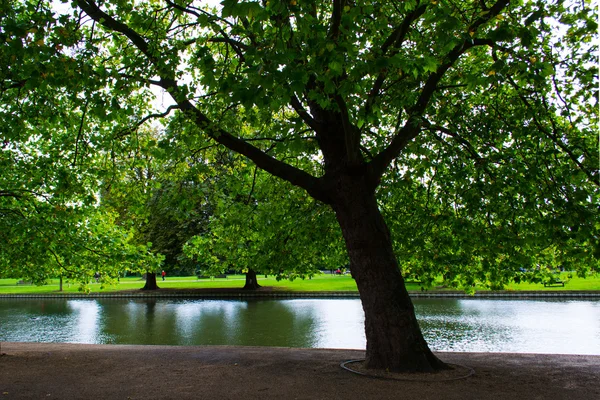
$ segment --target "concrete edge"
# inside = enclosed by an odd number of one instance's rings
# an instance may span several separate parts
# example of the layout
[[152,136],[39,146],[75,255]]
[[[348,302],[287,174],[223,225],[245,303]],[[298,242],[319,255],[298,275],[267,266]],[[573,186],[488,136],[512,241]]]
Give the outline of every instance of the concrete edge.
[[[0,299],[18,299],[22,298],[49,299],[85,299],[108,298],[191,298],[218,299],[265,299],[340,298],[360,298],[358,292],[333,291],[307,292],[254,292],[238,291],[232,292],[204,291],[200,292],[183,290],[175,292],[159,292],[130,292],[122,293],[116,292],[83,294],[85,293],[65,293],[37,294],[33,293],[21,294],[0,294]],[[478,292],[472,295],[457,291],[437,292],[422,292],[410,291],[410,296],[414,298],[456,298],[471,299],[475,298],[492,299],[546,299],[550,298],[571,299],[600,299],[600,291],[524,291],[516,292],[508,291],[486,292]]]

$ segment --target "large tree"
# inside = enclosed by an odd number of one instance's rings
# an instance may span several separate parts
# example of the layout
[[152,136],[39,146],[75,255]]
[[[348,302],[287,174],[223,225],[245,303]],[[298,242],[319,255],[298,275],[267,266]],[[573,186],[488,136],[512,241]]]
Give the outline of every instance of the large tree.
[[[74,0],[73,9],[55,9],[45,2],[12,2],[2,21],[2,124],[7,141],[64,132],[62,143],[76,165],[85,161],[89,152],[111,149],[153,116],[177,118],[191,147],[210,140],[248,158],[263,170],[305,190],[311,197],[331,207],[341,228],[365,314],[368,367],[427,372],[445,367],[425,344],[394,253],[392,237],[381,212],[389,201],[388,182],[402,183],[407,195],[396,203],[403,212],[405,239],[399,236],[399,261],[404,265],[403,249],[430,248],[443,245],[456,248],[443,262],[459,264],[465,277],[473,264],[494,280],[517,274],[510,254],[544,254],[552,246],[553,257],[572,260],[572,266],[597,265],[598,228],[589,219],[597,216],[598,185],[597,122],[597,27],[592,9],[580,2],[448,0],[376,1],[247,1],[225,0],[214,9],[190,0],[151,1],[147,2]],[[453,228],[473,236],[496,227],[498,234],[487,234],[483,245],[459,235],[453,244]],[[159,99],[163,109],[152,112],[150,87],[158,88],[173,101]],[[411,230],[434,235],[422,244],[411,242]],[[516,246],[516,252],[490,251],[490,247]],[[428,213],[411,213],[425,198]],[[443,220],[438,229],[421,228],[419,224],[435,224]],[[524,262],[535,263],[539,257],[523,257]]]

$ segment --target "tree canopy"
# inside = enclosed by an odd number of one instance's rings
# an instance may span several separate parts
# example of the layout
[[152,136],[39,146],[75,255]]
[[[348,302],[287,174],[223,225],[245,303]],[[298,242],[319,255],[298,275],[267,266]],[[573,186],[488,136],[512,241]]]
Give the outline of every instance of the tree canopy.
[[[430,370],[442,367],[422,338],[399,270],[428,282],[441,273],[449,284],[469,289],[477,281],[496,288],[511,279],[542,280],[543,270],[560,266],[584,272],[598,270],[599,240],[598,79],[597,16],[589,4],[574,1],[444,0],[379,1],[313,0],[223,1],[217,4],[180,0],[138,2],[125,0],[77,0],[59,5],[48,1],[6,1],[2,2],[0,70],[1,82],[0,130],[3,142],[2,163],[10,166],[0,186],[4,222],[16,216],[17,193],[28,193],[29,198],[49,209],[58,198],[62,207],[88,210],[88,217],[96,214],[100,188],[113,178],[118,162],[140,146],[166,162],[185,159],[191,165],[207,165],[214,147],[238,153],[263,171],[300,189],[289,189],[284,203],[295,205],[295,209],[276,208],[282,221],[301,212],[310,218],[310,207],[330,206],[330,214],[318,211],[319,225],[336,216],[365,310],[368,366],[401,370]],[[246,255],[258,256],[249,246],[259,226],[261,239],[274,238],[275,227],[267,228],[268,214],[258,208],[250,224],[231,222],[243,230]],[[278,204],[274,182],[261,173],[257,180],[265,199],[250,200]],[[138,132],[152,123],[165,127],[154,140],[137,141]],[[210,235],[191,243],[221,247],[219,227],[214,224]],[[4,269],[18,262],[18,253],[2,251]],[[222,220],[240,219],[240,210]],[[41,239],[40,250],[52,255]],[[12,236],[12,223],[6,223],[8,236]]]

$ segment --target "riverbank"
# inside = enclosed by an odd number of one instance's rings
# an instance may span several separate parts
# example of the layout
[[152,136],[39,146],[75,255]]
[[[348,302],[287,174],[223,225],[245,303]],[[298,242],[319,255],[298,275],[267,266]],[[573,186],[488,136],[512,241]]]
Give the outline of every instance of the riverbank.
[[0,373],[0,399],[72,399],[93,398],[116,399],[322,399],[448,399],[583,399],[600,398],[600,356],[552,355],[485,353],[437,353],[446,362],[474,368],[475,374],[467,378],[449,381],[401,381],[374,379],[354,374],[341,368],[340,362],[364,357],[364,351],[220,346],[175,347],[165,346],[131,346],[1,342]]
[[[251,291],[238,288],[205,288],[183,289],[162,288],[154,291],[134,290],[124,290],[120,291],[83,293],[70,292],[34,293],[6,293],[0,294],[0,298],[37,298],[41,299],[56,298],[72,299],[93,298],[195,298],[218,299],[270,299],[313,298],[360,298],[359,293],[355,291],[288,291],[270,287],[264,287]],[[416,298],[456,298],[515,299],[556,298],[579,299],[600,299],[600,290],[576,291],[480,291],[470,294],[461,291],[445,290],[433,291],[409,291],[410,296]]]

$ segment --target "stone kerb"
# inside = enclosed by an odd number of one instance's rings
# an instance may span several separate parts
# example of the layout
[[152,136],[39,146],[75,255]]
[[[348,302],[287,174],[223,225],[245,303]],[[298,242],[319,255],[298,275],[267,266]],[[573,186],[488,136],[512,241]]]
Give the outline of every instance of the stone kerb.
[[[106,298],[110,299],[129,298],[195,298],[228,299],[263,298],[268,299],[313,298],[359,298],[358,292],[344,291],[296,292],[284,292],[280,291],[264,292],[237,291],[233,292],[195,292],[182,290],[178,292],[163,292],[159,291],[154,292],[100,293],[92,293],[88,294],[78,293],[26,294],[0,294],[0,298],[29,298],[44,299],[48,298],[59,299],[77,299]],[[600,299],[600,291],[482,291],[471,295],[458,291],[414,291],[409,294],[415,298],[458,298],[471,299],[475,298],[496,299],[566,298],[575,299]]]

